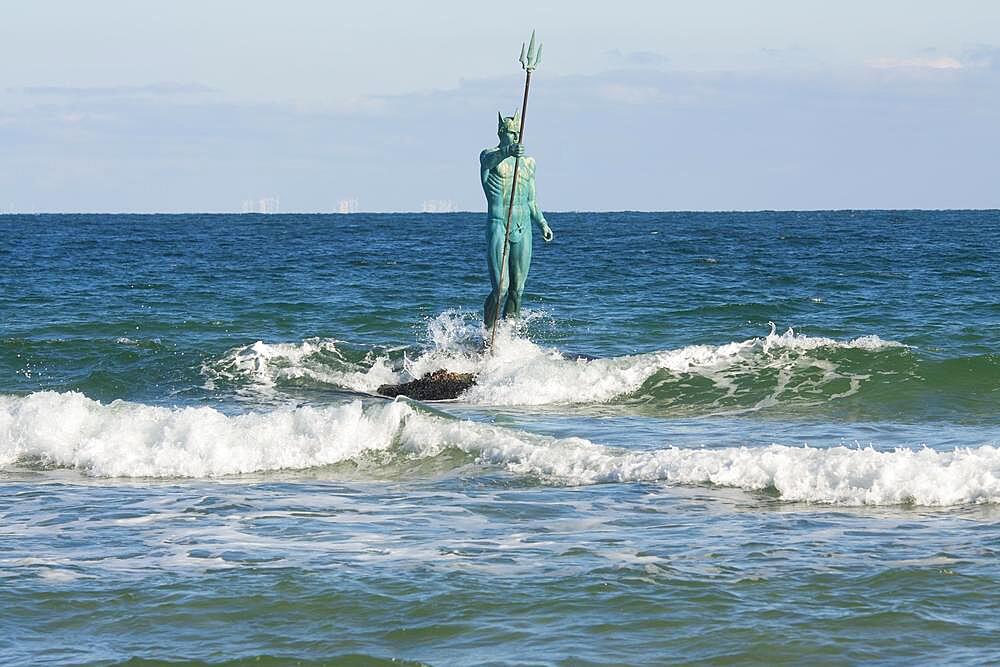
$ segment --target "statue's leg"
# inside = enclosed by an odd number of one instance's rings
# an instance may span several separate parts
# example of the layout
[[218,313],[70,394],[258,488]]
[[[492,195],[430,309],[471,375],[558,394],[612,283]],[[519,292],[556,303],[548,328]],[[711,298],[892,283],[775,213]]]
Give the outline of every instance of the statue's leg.
[[503,285],[500,285],[500,268],[502,260],[504,241],[504,230],[500,229],[498,233],[488,234],[487,243],[487,263],[492,289],[484,304],[484,323],[487,329],[491,329],[497,316],[498,304],[504,302],[510,279],[510,273],[506,271],[503,280]]
[[531,230],[527,230],[518,243],[511,243],[509,250],[509,263],[510,285],[504,310],[504,317],[516,317],[520,313],[522,298],[529,269],[532,255],[532,237]]

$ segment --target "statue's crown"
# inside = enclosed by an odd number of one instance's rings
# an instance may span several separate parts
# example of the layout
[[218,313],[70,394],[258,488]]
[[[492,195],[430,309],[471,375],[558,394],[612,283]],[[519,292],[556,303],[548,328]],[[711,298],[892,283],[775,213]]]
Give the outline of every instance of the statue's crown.
[[520,133],[520,118],[519,114],[515,114],[514,116],[504,117],[498,111],[498,133],[512,132],[516,134]]

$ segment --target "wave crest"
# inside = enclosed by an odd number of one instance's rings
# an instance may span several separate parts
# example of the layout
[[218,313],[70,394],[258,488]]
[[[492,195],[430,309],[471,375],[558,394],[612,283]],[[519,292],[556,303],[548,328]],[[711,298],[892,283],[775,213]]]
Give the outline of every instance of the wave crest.
[[105,405],[77,393],[41,392],[24,397],[0,396],[0,468],[50,466],[76,469],[96,477],[212,477],[245,473],[320,467],[386,452],[397,461],[427,459],[457,450],[470,460],[562,485],[622,482],[661,482],[669,484],[711,484],[753,491],[772,490],[784,500],[851,505],[912,503],[922,505],[947,505],[1000,502],[1000,450],[994,444],[940,452],[928,448],[879,451],[873,448],[768,446],[711,449],[669,448],[638,451],[608,447],[579,438],[555,438],[485,424],[424,414],[403,401],[364,405],[361,401],[321,408],[303,407],[229,416],[211,408],[165,408],[118,401]]
[[483,330],[472,314],[449,310],[428,322],[426,345],[414,353],[408,349],[389,351],[372,349],[350,358],[341,353],[339,342],[314,338],[298,343],[258,343],[234,350],[204,371],[209,378],[244,379],[267,389],[305,379],[354,391],[373,392],[382,384],[406,382],[438,369],[477,374],[477,382],[460,398],[478,405],[562,405],[618,402],[645,403],[682,410],[757,410],[787,400],[838,399],[854,394],[870,376],[867,368],[842,368],[843,355],[857,352],[875,354],[888,350],[906,350],[902,344],[870,335],[844,341],[798,334],[791,329],[778,335],[773,324],[768,335],[720,345],[695,345],[641,354],[587,360],[530,341],[524,331],[540,314],[531,313],[522,321],[502,324],[493,354],[482,352]]

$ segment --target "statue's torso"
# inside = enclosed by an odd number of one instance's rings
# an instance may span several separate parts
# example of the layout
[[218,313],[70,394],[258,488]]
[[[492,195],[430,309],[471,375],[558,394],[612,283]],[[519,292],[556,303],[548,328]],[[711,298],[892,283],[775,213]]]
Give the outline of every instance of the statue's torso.
[[[488,212],[488,225],[487,232],[490,237],[495,233],[504,234],[515,166],[515,158],[509,156],[492,168],[483,173],[483,187],[487,202]],[[518,170],[518,183],[511,218],[510,242],[515,243],[520,241],[525,233],[530,234],[531,206],[535,168],[535,160],[526,156],[521,158]]]

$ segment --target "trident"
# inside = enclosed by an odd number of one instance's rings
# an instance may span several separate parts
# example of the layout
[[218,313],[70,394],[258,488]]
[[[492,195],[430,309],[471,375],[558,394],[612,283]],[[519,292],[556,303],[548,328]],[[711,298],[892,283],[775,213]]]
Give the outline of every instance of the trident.
[[[526,74],[518,138],[518,143],[523,143],[527,103],[532,72],[540,63],[542,48],[540,43],[536,46],[535,30],[533,30],[527,49],[523,42],[519,61]],[[506,221],[505,236],[502,257],[500,278],[497,288],[496,307],[489,348],[493,348],[498,322],[501,316],[500,307],[501,292],[506,270],[510,230],[519,170],[519,159],[516,156]]]

